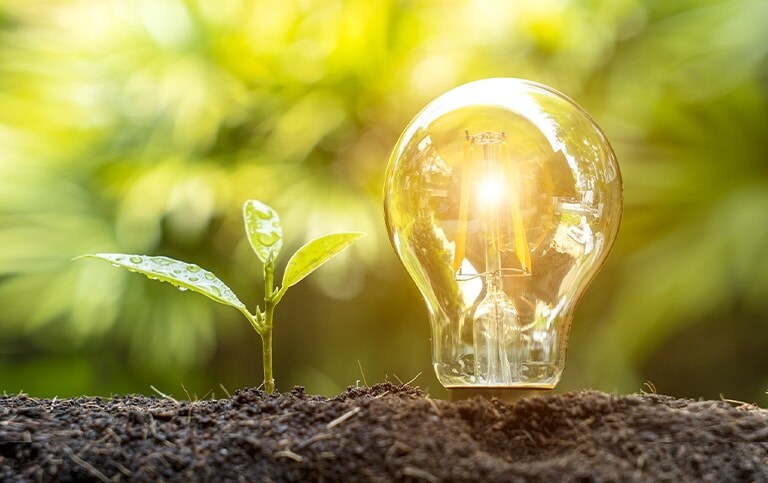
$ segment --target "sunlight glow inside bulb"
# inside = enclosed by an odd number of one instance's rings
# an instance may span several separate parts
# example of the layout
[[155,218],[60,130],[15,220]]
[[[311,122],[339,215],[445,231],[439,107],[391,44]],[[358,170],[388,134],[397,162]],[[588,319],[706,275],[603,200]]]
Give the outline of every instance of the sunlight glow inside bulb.
[[568,333],[576,304],[606,258],[617,233],[622,209],[622,187],[620,174],[611,146],[593,120],[573,101],[547,86],[516,79],[487,79],[460,86],[434,100],[411,121],[395,147],[389,163],[385,185],[385,220],[395,250],[425,299],[431,319],[433,363],[439,381],[448,388],[494,387],[499,388],[552,388],[559,380],[565,365]]
[[486,207],[496,205],[502,200],[505,193],[505,188],[504,180],[500,178],[489,178],[482,180],[478,188],[478,195],[481,206]]

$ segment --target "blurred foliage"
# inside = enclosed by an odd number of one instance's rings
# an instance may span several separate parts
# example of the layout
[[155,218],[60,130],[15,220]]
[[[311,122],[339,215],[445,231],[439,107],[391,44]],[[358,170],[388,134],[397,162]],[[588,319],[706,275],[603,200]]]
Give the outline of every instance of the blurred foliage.
[[617,247],[577,312],[562,390],[589,386],[609,391],[637,391],[650,379],[661,392],[684,396],[733,397],[764,404],[768,378],[768,176],[768,6],[764,0],[492,0],[352,0],[220,1],[169,0],[0,0],[0,390],[44,396],[148,392],[150,383],[174,395],[203,396],[222,384],[230,390],[260,382],[258,339],[234,311],[98,264],[69,261],[73,256],[93,251],[161,254],[192,261],[215,272],[253,307],[260,296],[260,272],[242,235],[239,205],[247,198],[263,199],[282,213],[290,250],[318,235],[339,230],[362,230],[370,235],[287,297],[275,329],[276,376],[283,390],[300,383],[313,392],[331,394],[361,378],[358,360],[369,382],[423,374],[416,382],[442,396],[431,370],[425,307],[388,245],[381,214],[382,175],[391,149],[408,120],[432,98],[461,83],[484,77],[522,77],[549,84],[570,95],[592,113],[614,144],[625,178],[625,213]]

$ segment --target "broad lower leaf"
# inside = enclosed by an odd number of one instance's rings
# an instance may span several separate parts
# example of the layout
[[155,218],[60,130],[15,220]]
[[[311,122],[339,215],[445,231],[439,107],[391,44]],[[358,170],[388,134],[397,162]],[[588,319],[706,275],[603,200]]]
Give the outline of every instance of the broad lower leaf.
[[98,254],[88,254],[78,258],[92,258],[106,261],[117,267],[124,267],[131,271],[143,274],[151,279],[169,283],[177,287],[182,291],[189,290],[199,293],[219,303],[241,309],[245,309],[245,305],[238,299],[231,289],[212,273],[196,265],[161,256],[151,256],[111,253],[102,253]]
[[266,263],[270,260],[274,261],[277,257],[282,247],[282,228],[279,216],[275,210],[267,205],[255,200],[247,200],[243,207],[243,215],[247,237],[250,244],[259,259],[262,263]]
[[341,252],[359,238],[365,235],[364,233],[354,232],[349,233],[337,233],[326,235],[311,241],[300,248],[291,258],[287,264],[283,278],[283,289],[287,288],[296,284],[334,256]]

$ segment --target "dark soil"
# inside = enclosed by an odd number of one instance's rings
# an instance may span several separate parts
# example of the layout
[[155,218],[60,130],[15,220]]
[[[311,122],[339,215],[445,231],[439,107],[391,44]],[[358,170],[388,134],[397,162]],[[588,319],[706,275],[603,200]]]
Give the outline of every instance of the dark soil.
[[300,387],[287,394],[267,396],[255,389],[241,390],[229,399],[188,402],[139,396],[51,400],[17,396],[0,397],[0,481],[167,480],[171,481],[226,480],[277,481],[629,481],[768,481],[768,410],[726,402],[683,400],[651,394],[620,396],[590,391],[538,397],[507,405],[495,400],[476,399],[458,402],[433,400],[414,387],[381,384],[368,388],[351,388],[333,399],[307,395]]

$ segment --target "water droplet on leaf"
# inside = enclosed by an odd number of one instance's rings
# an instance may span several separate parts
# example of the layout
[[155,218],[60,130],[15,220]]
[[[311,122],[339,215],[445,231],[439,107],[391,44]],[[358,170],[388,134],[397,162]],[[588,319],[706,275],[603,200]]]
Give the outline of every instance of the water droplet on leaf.
[[187,291],[188,289],[186,287],[180,286],[177,288],[181,291]]
[[136,256],[132,256],[129,258],[130,262],[138,264],[138,263],[142,263],[143,261],[142,257]]
[[190,272],[198,272],[202,269],[199,266],[195,265],[189,265],[186,269]]
[[278,234],[274,232],[267,233],[258,233],[256,237],[261,244],[265,246],[271,246],[275,244],[280,238]]
[[269,220],[268,219],[272,218],[272,213],[267,210],[266,210],[259,208],[255,208],[254,206],[254,211],[257,216],[263,219]]

